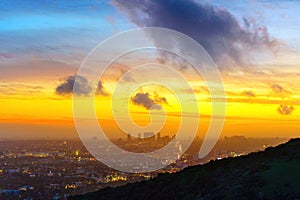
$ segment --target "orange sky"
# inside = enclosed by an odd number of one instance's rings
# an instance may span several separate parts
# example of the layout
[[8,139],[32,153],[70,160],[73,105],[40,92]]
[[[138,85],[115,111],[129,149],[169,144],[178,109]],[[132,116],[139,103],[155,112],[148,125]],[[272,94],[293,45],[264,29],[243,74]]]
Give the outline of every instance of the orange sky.
[[[191,88],[183,88],[181,82],[176,79],[174,74],[165,71],[148,68],[138,72],[130,72],[128,76],[123,76],[131,65],[139,65],[151,60],[151,62],[158,61],[157,52],[142,52],[128,58],[124,56],[115,61],[101,78],[103,90],[95,99],[96,114],[101,124],[109,136],[116,137],[124,136],[116,125],[112,112],[111,98],[116,88],[116,81],[123,77],[119,93],[116,97],[114,109],[118,118],[123,119],[126,113],[123,109],[128,107],[133,121],[143,127],[149,124],[149,112],[157,112],[152,115],[154,124],[151,128],[156,131],[161,125],[163,115],[167,119],[161,134],[174,135],[183,115],[195,119],[200,115],[199,136],[204,136],[210,121],[212,113],[211,102],[226,102],[226,116],[222,136],[241,135],[251,137],[298,137],[300,129],[300,81],[299,66],[300,62],[299,15],[300,4],[296,1],[261,2],[227,1],[181,1],[182,6],[172,6],[164,1],[151,2],[151,10],[124,1],[119,3],[108,1],[85,1],[71,2],[57,1],[47,4],[36,1],[31,3],[17,4],[8,1],[0,15],[0,35],[2,48],[0,52],[0,138],[21,138],[78,137],[73,120],[72,90],[57,92],[58,87],[68,85],[78,70],[83,60],[93,48],[113,35],[133,28],[155,26],[173,29],[189,36],[195,41],[201,44],[217,65],[220,71],[226,95],[225,99],[218,96],[218,90],[213,98],[208,91],[205,81],[192,69],[186,66],[176,66]],[[160,78],[165,85],[173,85],[169,89],[162,84],[150,84],[137,87],[135,83],[139,80]],[[124,48],[127,40],[119,43],[104,53]],[[194,93],[200,114],[195,111],[194,102],[190,98]],[[159,42],[147,36],[147,40],[155,46]],[[130,94],[125,99],[121,96],[130,89]],[[176,60],[171,56],[170,63],[176,65]],[[89,83],[94,90],[98,83]],[[136,132],[128,125],[128,132]],[[186,109],[180,114],[182,107]],[[161,115],[164,110],[167,114]],[[154,111],[149,107],[154,106]],[[165,12],[161,12],[162,7]]]
[[[268,72],[271,74],[258,74],[244,70],[233,72],[223,71],[222,74],[226,95],[226,118],[223,131],[221,136],[242,135],[252,137],[295,137],[299,135],[299,120],[300,112],[298,108],[299,102],[299,92],[297,86],[298,80],[298,76],[289,70],[277,72]],[[73,116],[72,111],[72,100],[71,96],[61,96],[55,93],[55,88],[64,81],[61,77],[49,72],[46,81],[41,81],[39,76],[29,78],[24,82],[17,78],[1,82],[0,87],[1,92],[0,97],[1,106],[0,115],[1,138],[21,137],[23,138],[72,137],[76,137],[76,131],[72,120]],[[180,116],[175,116],[180,112],[180,108],[176,99],[168,90],[149,85],[136,90],[131,97],[135,94],[142,91],[149,92],[150,96],[156,92],[160,95],[166,97],[169,103],[162,106],[168,114],[168,120],[162,133],[173,135],[179,123]],[[208,125],[211,113],[210,96],[203,81],[196,81],[191,79],[191,84],[198,100],[200,113],[200,123],[199,136],[204,135]],[[110,102],[111,95],[104,97],[96,97],[95,101],[97,116],[99,117],[100,123],[111,136],[119,137],[121,135],[118,128],[113,125]],[[149,122],[148,110],[141,106],[129,103],[131,114],[134,121],[143,126]],[[277,110],[280,104],[295,107],[290,113],[280,114]],[[113,81],[106,81],[105,87],[108,92],[112,91],[114,83]],[[183,94],[187,91],[176,91]],[[287,75],[290,78],[282,78]],[[195,114],[191,110],[190,115]]]

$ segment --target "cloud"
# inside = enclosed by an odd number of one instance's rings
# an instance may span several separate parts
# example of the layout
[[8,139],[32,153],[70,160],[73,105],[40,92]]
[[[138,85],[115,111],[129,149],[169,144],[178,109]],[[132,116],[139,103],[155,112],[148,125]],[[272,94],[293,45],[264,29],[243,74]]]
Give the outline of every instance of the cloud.
[[97,85],[96,91],[96,95],[109,96],[109,94],[105,89],[103,85],[103,82],[101,81],[99,81]]
[[132,96],[131,100],[134,104],[142,106],[148,110],[159,110],[162,108],[161,105],[162,104],[167,104],[167,100],[165,97],[161,97],[156,93],[155,92],[152,98],[151,97],[149,93],[138,93],[133,97]]
[[[134,0],[130,1],[114,0],[113,4],[129,18],[132,22],[141,27],[160,27],[172,29],[183,33],[191,37],[201,44],[217,63],[221,67],[232,65],[242,66],[251,64],[251,58],[249,57],[251,53],[256,54],[260,51],[271,53],[275,53],[278,49],[280,43],[276,40],[271,38],[266,27],[257,25],[255,21],[244,18],[242,24],[226,9],[216,7],[212,5],[205,4],[201,4],[195,1],[189,0],[180,0],[176,1],[172,0]],[[169,38],[168,42],[172,43],[172,38]],[[154,42],[158,42],[155,38],[153,35]]]
[[13,54],[5,53],[0,53],[0,59],[9,59],[14,58],[14,55]]
[[[281,103],[277,109],[277,112],[282,115],[290,115],[294,109],[295,109],[293,105],[289,106],[285,104],[290,104],[288,103],[290,102],[286,100],[286,98],[291,92],[285,89],[285,88],[278,84],[273,84],[270,86],[274,94],[282,99]],[[283,102],[284,104],[282,104]]]
[[[210,98],[207,98],[199,100],[200,101],[210,102],[213,100],[217,102],[222,102],[226,101],[228,103],[232,102],[235,103],[245,103],[254,104],[269,105],[282,104],[283,102],[283,101],[279,99],[261,98],[254,98],[256,99],[250,98],[214,98],[208,97]],[[300,100],[296,99],[298,100],[294,100],[284,101],[285,104],[300,105]]]
[[282,115],[289,115],[291,114],[294,109],[295,111],[295,109],[293,105],[290,106],[286,105],[280,105],[277,109],[278,113]]
[[[44,87],[40,85],[36,85],[28,83],[16,82],[0,82],[0,92],[1,94],[10,95],[18,95],[25,96],[29,94],[34,94],[41,93],[44,88]],[[31,96],[30,98],[32,98]]]
[[114,28],[114,32],[116,33],[120,31],[119,30],[116,26],[115,23],[115,18],[111,16],[106,16],[106,21]]
[[108,16],[106,16],[106,19],[108,23],[114,26],[115,25],[115,21],[114,17]]
[[285,89],[281,86],[277,84],[275,84],[271,85],[271,87],[272,91],[276,94],[286,94],[291,93],[289,91]]
[[58,61],[50,60],[42,60],[34,58],[30,60],[25,59],[25,60],[20,59],[15,62],[7,63],[1,63],[0,72],[0,81],[13,81],[26,82],[30,82],[38,77],[45,80],[56,79],[58,75],[65,74],[76,74],[77,68],[72,65],[68,63]]
[[121,68],[120,70],[121,74],[121,79],[125,82],[135,82],[135,79],[129,74],[131,73],[127,73],[128,71],[124,69]]
[[290,115],[293,111],[295,109],[293,105],[287,106],[289,105],[285,105],[288,103],[285,99],[285,96],[286,98],[289,93],[290,95],[290,91],[287,90],[281,86],[277,84],[272,84],[271,87],[272,91],[278,96],[282,98],[282,99],[285,104],[282,104],[281,103],[277,109],[277,112],[282,115]]
[[243,91],[241,94],[241,95],[249,97],[256,97],[255,93],[251,91]]
[[195,93],[200,94],[200,93],[205,94],[209,94],[209,91],[207,87],[205,86],[202,86],[198,87],[193,89],[193,88],[188,89],[184,89],[180,90],[184,93],[189,94],[197,94]]
[[91,92],[92,88],[89,83],[87,79],[85,77],[78,75],[76,76],[68,76],[65,81],[56,88],[56,94],[61,95],[65,95],[72,94],[73,92],[73,91],[75,80],[75,78],[77,82],[76,83],[77,88],[76,89],[76,93],[74,94],[81,95],[87,95]]

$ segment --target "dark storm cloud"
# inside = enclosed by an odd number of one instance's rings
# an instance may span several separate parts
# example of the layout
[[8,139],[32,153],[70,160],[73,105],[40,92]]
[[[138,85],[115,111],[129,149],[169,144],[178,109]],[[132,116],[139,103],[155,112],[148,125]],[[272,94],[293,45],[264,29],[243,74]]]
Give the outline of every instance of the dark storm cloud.
[[167,104],[167,99],[164,97],[159,97],[159,96],[156,92],[153,97],[152,99],[149,93],[138,93],[133,97],[132,96],[131,100],[134,104],[142,106],[148,110],[152,109],[153,110],[159,110],[161,109],[161,105],[159,104]]
[[279,114],[284,115],[290,115],[294,109],[295,109],[293,105],[290,106],[286,105],[280,105],[277,110]]
[[249,91],[243,91],[241,94],[244,96],[251,97],[255,97],[257,96],[253,93],[255,92]]
[[103,85],[103,82],[101,81],[99,81],[97,85],[96,91],[96,95],[109,96],[109,94],[105,89]]
[[125,13],[128,18],[134,23],[141,27],[160,27],[172,29],[183,33],[191,37],[201,44],[221,67],[232,65],[237,65],[241,66],[250,64],[249,53],[256,53],[260,50],[270,52],[275,52],[278,46],[278,42],[270,37],[266,27],[260,27],[244,17],[242,25],[227,9],[218,8],[207,4],[201,4],[191,0],[133,0],[129,1],[121,0],[114,0],[113,4],[120,10]]
[[87,79],[85,77],[77,75],[78,76],[68,76],[65,81],[56,88],[56,94],[61,95],[65,95],[72,94],[73,92],[73,91],[75,80],[76,78],[77,83],[76,94],[79,95],[87,95],[91,92],[92,88],[89,83]]

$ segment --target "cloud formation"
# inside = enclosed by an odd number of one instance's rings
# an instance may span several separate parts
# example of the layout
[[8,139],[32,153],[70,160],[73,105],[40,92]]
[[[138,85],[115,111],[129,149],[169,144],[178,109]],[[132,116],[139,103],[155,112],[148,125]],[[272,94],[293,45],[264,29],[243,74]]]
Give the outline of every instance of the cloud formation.
[[279,94],[286,94],[291,93],[289,91],[285,89],[281,86],[277,84],[273,84],[272,86],[271,84],[271,88],[274,93]]
[[109,94],[105,89],[103,85],[103,82],[101,81],[99,81],[97,85],[96,91],[96,95],[107,96],[109,96]]
[[148,110],[159,110],[162,108],[161,104],[167,104],[167,99],[164,97],[160,97],[156,92],[153,96],[153,97],[148,93],[138,93],[133,97],[132,96],[131,100],[134,104],[142,106]]
[[251,91],[244,91],[241,93],[243,96],[252,97],[256,97],[255,93]]
[[76,88],[76,93],[74,94],[81,95],[87,95],[92,91],[92,87],[90,85],[88,81],[85,77],[77,75],[78,76],[74,75],[75,76],[68,76],[65,81],[56,88],[56,94],[61,95],[65,95],[72,94],[73,92],[73,91],[75,80],[76,78],[78,88]]
[[295,109],[293,105],[290,106],[286,105],[280,105],[277,110],[279,114],[284,115],[289,115],[294,111],[292,110],[296,110]]
[[[10,95],[21,95],[23,99],[24,98],[30,94],[37,94],[41,92],[41,91],[45,89],[44,86],[40,85],[34,85],[29,83],[13,82],[0,82],[0,92],[1,94]],[[31,95],[30,97],[30,98],[32,99]]]
[[[290,115],[293,111],[296,108],[292,105],[286,105],[287,101],[285,99],[291,92],[286,89],[280,85],[278,84],[273,84],[270,86],[272,90],[275,95],[282,98],[282,102],[277,109],[277,112],[282,115]],[[281,104],[284,102],[285,102],[285,104]]]
[[[277,51],[279,42],[271,38],[266,27],[259,26],[252,21],[244,18],[242,25],[228,10],[205,4],[201,4],[195,1],[189,0],[180,0],[176,1],[172,0],[134,0],[130,1],[114,0],[113,4],[127,16],[132,22],[141,27],[160,27],[172,29],[183,33],[191,37],[201,44],[217,63],[221,67],[235,65],[241,66],[251,64],[250,53],[257,53],[261,51],[273,53]],[[172,42],[171,37],[169,42]]]
[[14,58],[14,55],[13,54],[5,53],[0,53],[0,59],[9,59]]

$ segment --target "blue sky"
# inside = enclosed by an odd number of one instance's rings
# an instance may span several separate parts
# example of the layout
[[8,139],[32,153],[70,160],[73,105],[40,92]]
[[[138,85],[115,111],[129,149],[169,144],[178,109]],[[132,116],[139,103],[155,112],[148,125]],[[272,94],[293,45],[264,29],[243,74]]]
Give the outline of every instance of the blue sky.
[[[6,61],[5,58],[11,57],[24,59],[33,55],[46,59],[54,59],[67,61],[74,58],[79,54],[87,54],[93,47],[106,38],[117,32],[127,30],[137,26],[128,19],[124,13],[120,10],[110,1],[99,1],[95,0],[79,1],[64,0],[58,1],[48,0],[44,1],[24,0],[5,0],[0,2],[0,42],[2,47],[0,53],[2,61]],[[225,9],[235,16],[238,21],[242,23],[243,18],[247,18],[259,25],[267,27],[271,37],[273,37],[281,41],[293,50],[300,51],[300,17],[298,13],[300,9],[300,3],[297,1],[255,1],[224,0],[220,1],[206,1],[203,3],[212,4],[220,8]]]
[[268,30],[272,36],[284,41],[290,46],[299,50],[300,48],[300,39],[299,41],[300,33],[300,17],[299,13],[300,7],[300,2],[296,0],[274,0],[250,1],[230,0],[232,1],[224,0],[211,2],[219,6],[227,9],[233,13],[238,19],[242,19],[243,17],[247,17],[255,19],[257,23],[267,26]]
[[66,56],[68,58],[72,53],[79,52],[86,53],[102,40],[116,32],[116,28],[120,31],[128,29],[133,26],[124,18],[116,17],[119,15],[117,10],[107,2],[101,1],[31,1],[26,0],[22,1],[14,0],[12,1],[1,1],[0,4],[1,9],[0,14],[0,39],[2,46],[1,54],[12,54],[17,57],[32,56],[32,54],[41,56],[46,58],[55,56],[62,57]]

